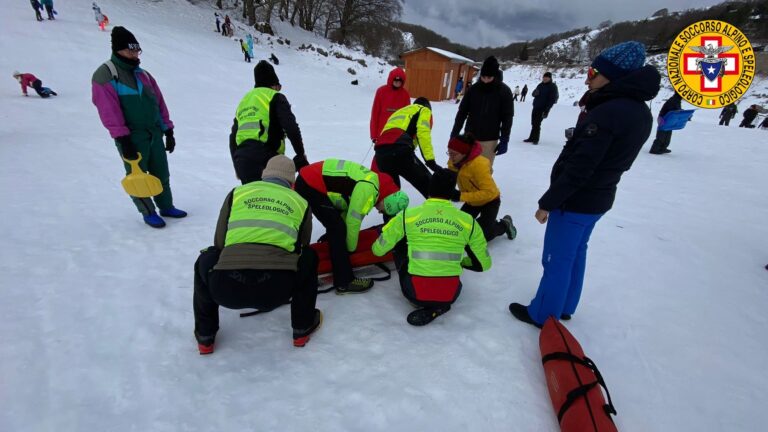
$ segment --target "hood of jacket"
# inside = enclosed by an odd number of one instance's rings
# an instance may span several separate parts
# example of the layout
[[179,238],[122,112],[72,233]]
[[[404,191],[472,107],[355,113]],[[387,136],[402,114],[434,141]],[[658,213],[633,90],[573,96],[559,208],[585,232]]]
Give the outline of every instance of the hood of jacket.
[[628,98],[644,102],[651,100],[658,94],[660,87],[661,76],[654,66],[647,65],[631,73],[620,79],[612,81],[591,95],[587,103],[587,111],[598,105],[609,100],[619,98]]
[[406,76],[404,70],[398,67],[396,67],[389,73],[387,81],[387,86],[392,87],[394,82],[395,78],[399,77],[402,81],[402,86],[399,88],[404,88],[406,80]]

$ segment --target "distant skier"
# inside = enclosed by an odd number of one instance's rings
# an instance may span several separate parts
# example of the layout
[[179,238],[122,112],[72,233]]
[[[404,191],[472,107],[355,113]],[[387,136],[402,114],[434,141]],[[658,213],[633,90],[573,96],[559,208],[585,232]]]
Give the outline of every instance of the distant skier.
[[57,97],[57,93],[47,87],[43,87],[41,81],[34,75],[30,73],[21,73],[17,71],[13,71],[13,77],[20,83],[23,95],[28,97],[27,88],[32,87],[40,97],[47,98],[52,95]]
[[520,102],[526,101],[525,100],[526,96],[528,92],[528,88],[526,83],[523,88],[520,94]]
[[723,108],[720,114],[720,120],[719,125],[729,126],[729,122],[735,117],[738,112],[738,109],[735,103],[731,103]]
[[[671,140],[672,132],[671,130],[667,131],[659,130],[657,126],[657,134],[650,150],[650,154],[664,154],[672,152],[668,148]],[[681,110],[681,105],[682,97],[676,93],[666,101],[659,112],[657,119],[658,126],[660,127],[664,125],[664,117],[668,112]]]
[[33,8],[35,12],[37,21],[43,21],[43,18],[41,14],[41,9],[42,11],[43,7],[38,0],[30,0],[30,3]]
[[106,26],[108,23],[108,18],[101,11],[99,6],[94,1],[92,4],[92,9],[94,12],[94,17],[101,31],[104,31]]
[[247,43],[242,39],[239,39],[241,50],[244,55],[244,61],[250,63],[251,61],[251,57],[250,57]]
[[513,101],[518,101],[518,99],[520,95],[520,89],[519,84],[517,87],[516,85],[513,91]]
[[739,126],[740,127],[752,128],[756,127],[752,123],[758,115],[758,109],[757,105],[753,104],[748,109],[744,111],[743,115],[743,119]]
[[55,12],[53,8],[53,0],[40,0],[41,4],[45,7],[46,13],[47,11],[48,20],[55,20],[54,16]]

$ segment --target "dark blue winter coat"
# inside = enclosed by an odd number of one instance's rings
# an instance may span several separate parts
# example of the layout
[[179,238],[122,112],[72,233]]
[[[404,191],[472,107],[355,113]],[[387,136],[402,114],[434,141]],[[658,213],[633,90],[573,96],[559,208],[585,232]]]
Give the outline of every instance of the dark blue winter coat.
[[557,101],[559,97],[557,85],[551,81],[547,83],[539,83],[531,95],[534,97],[533,104],[533,108],[548,112]]
[[550,187],[539,201],[539,208],[550,211],[560,209],[577,213],[600,214],[610,210],[614,202],[617,186],[623,173],[629,170],[643,145],[649,137],[654,119],[645,102],[654,98],[659,91],[660,75],[654,67],[646,66],[618,80],[611,82],[591,95],[587,104],[587,116],[575,129],[573,138],[567,141],[552,170]]
[[658,117],[664,117],[668,112],[681,110],[681,102],[682,98],[676,93],[666,101],[659,112]]

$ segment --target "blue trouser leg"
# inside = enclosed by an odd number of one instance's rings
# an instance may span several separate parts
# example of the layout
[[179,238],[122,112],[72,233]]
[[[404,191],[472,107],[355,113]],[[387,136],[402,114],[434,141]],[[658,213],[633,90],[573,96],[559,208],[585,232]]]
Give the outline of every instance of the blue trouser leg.
[[573,264],[570,285],[567,292],[565,303],[562,313],[572,315],[574,314],[579,301],[582,289],[585,271],[588,243],[590,237],[596,223],[602,215],[584,215],[587,216],[597,216],[597,218],[585,227],[583,234],[578,246],[576,258]]
[[[557,211],[550,212],[545,234],[544,247],[542,257],[544,272],[536,295],[528,307],[529,314],[537,323],[542,324],[550,315],[559,318],[563,312],[569,292],[573,289],[575,299],[574,304],[578,302],[583,278],[586,255],[586,243],[595,224],[602,214],[586,214]],[[572,280],[575,272],[577,277],[575,284],[572,288]],[[575,266],[581,269],[574,271]]]

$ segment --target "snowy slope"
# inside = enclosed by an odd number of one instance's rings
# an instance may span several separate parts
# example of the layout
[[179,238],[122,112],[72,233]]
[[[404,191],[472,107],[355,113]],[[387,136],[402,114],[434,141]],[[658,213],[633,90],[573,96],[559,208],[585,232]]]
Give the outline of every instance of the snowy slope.
[[[112,22],[132,30],[144,49],[142,64],[158,79],[176,124],[177,150],[169,156],[176,204],[191,214],[160,231],[145,227],[120,187],[122,164],[90,101],[90,74],[109,55],[109,34],[98,32],[88,2],[58,2],[59,21],[36,23],[27,1],[7,2],[0,17],[0,160],[0,239],[0,312],[5,326],[0,358],[0,431],[380,431],[559,430],[543,381],[536,329],[513,320],[506,308],[509,301],[529,301],[542,274],[539,262],[544,229],[532,219],[537,200],[547,186],[549,171],[562,146],[562,130],[573,123],[578,112],[564,96],[546,121],[539,147],[520,143],[528,135],[529,101],[517,105],[509,153],[497,159],[495,176],[503,193],[502,212],[513,215],[520,234],[513,243],[500,238],[490,245],[495,267],[485,274],[465,274],[463,294],[450,313],[424,328],[411,328],[404,319],[411,309],[394,281],[377,284],[369,294],[355,296],[320,295],[318,304],[327,317],[323,327],[303,350],[291,346],[288,308],[241,320],[235,311],[223,310],[215,355],[199,357],[192,335],[192,266],[199,250],[211,243],[220,203],[236,182],[226,146],[236,103],[252,85],[252,65],[243,63],[238,45],[213,32],[213,10],[178,0],[154,2],[111,0],[99,3]],[[583,303],[568,326],[602,369],[619,412],[620,431],[760,431],[768,420],[768,379],[763,370],[768,300],[766,201],[766,131],[716,127],[716,112],[700,110],[687,130],[673,134],[672,154],[657,158],[644,152],[621,183],[615,209],[602,218],[592,237]],[[279,35],[292,41],[290,47],[258,37],[257,60],[274,53],[282,60],[276,70],[301,125],[311,161],[333,156],[362,161],[368,148],[368,117],[373,93],[388,70],[294,49],[303,43],[330,44],[301,31],[278,25]],[[61,95],[55,99],[24,98],[10,75],[14,69],[33,72]],[[444,149],[457,107],[451,103],[436,103],[434,137],[439,163],[445,163]],[[530,69],[529,88],[541,74]],[[578,77],[568,92],[579,96]],[[371,215],[364,223],[378,223],[380,217]]]

